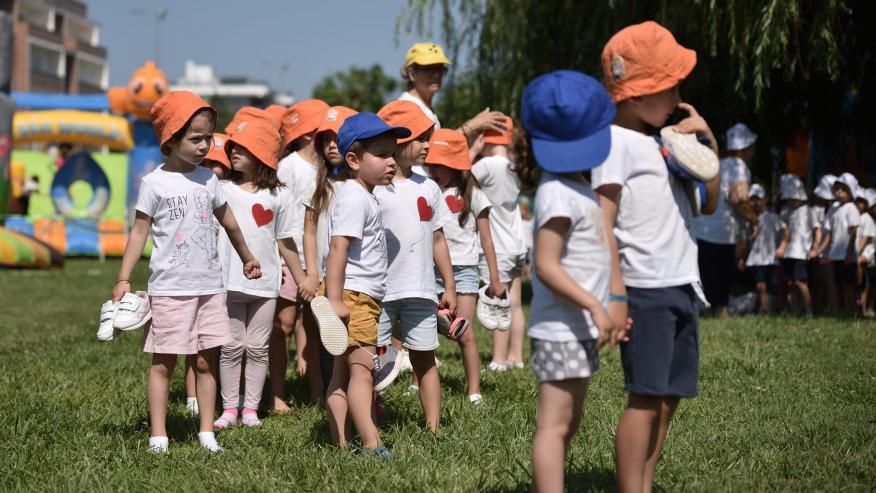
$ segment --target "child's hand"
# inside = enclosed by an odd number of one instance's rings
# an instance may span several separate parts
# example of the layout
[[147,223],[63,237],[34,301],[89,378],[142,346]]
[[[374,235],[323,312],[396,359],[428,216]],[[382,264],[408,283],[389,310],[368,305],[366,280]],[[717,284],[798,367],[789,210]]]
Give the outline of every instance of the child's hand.
[[783,246],[776,249],[775,256],[778,258],[783,258],[785,249]]
[[454,316],[456,315],[457,301],[457,297],[455,291],[445,290],[441,297],[439,304],[444,307],[446,307]]
[[865,256],[862,255],[858,257],[858,264],[865,267],[869,262],[869,259]]
[[737,261],[737,269],[740,273],[745,271],[745,262],[743,258],[738,258]]
[[610,343],[613,347],[614,346],[621,342],[629,342],[629,333],[632,327],[633,321],[631,318],[627,318],[623,324],[619,324],[615,323],[615,329],[612,333]]
[[497,279],[491,281],[488,289],[487,294],[495,298],[503,298],[507,296],[507,291],[506,286]]
[[257,279],[261,277],[260,266],[259,262],[253,258],[246,261],[243,266],[243,270],[244,274],[247,279]]
[[618,337],[621,337],[616,333],[625,327],[630,319],[628,317],[628,303],[624,302],[616,302],[610,301],[607,310],[615,329],[612,333],[610,343],[613,347],[618,341]]
[[696,110],[692,105],[680,101],[678,108],[687,112],[689,116],[685,118],[673,127],[676,132],[681,133],[694,133],[707,136],[711,135],[711,131],[705,120]]
[[810,249],[808,253],[808,257],[809,259],[813,259],[817,257],[818,256],[818,252],[816,248],[814,248],[814,247]]
[[610,338],[611,334],[614,330],[614,325],[611,318],[605,308],[601,305],[596,305],[595,309],[590,310],[591,318],[599,331],[599,337],[597,341],[597,348],[601,348]]
[[130,281],[118,281],[114,286],[112,292],[112,303],[118,303],[125,294],[131,291]]
[[342,300],[330,300],[333,309],[338,316],[343,322],[346,326],[349,322],[350,318],[350,312],[346,305],[344,304]]
[[316,295],[316,291],[318,290],[319,284],[317,277],[314,275],[308,275],[302,283],[298,288],[299,297],[306,302],[310,302]]
[[507,130],[505,116],[502,112],[496,111],[491,111],[490,108],[486,108],[465,124],[466,129],[475,131],[481,133],[490,130],[498,132],[503,132]]

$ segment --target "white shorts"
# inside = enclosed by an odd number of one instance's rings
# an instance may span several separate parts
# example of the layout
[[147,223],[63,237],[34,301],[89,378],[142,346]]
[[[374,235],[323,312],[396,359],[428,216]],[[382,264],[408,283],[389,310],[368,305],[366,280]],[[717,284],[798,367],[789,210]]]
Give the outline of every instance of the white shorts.
[[[514,255],[497,254],[497,263],[500,282],[508,284],[515,278],[520,276],[526,260],[526,253],[522,253]],[[480,281],[485,284],[489,284],[489,271],[485,257],[482,253],[479,258],[478,268]]]

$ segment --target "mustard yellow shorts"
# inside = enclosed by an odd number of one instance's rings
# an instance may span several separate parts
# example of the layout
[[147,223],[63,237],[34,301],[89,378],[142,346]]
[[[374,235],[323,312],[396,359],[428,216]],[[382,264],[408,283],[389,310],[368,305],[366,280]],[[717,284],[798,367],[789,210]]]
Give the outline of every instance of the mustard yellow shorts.
[[[344,289],[343,294],[343,302],[350,312],[350,318],[347,325],[348,335],[348,347],[369,346],[377,346],[378,322],[382,311],[381,302],[364,293]],[[317,295],[325,296],[325,286],[324,282],[320,285]]]

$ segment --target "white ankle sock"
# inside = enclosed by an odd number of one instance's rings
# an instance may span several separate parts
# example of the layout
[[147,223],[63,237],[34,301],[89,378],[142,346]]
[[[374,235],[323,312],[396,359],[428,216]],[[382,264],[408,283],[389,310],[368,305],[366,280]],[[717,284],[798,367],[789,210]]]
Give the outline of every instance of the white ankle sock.
[[199,437],[199,441],[202,447],[212,452],[219,452],[223,450],[219,445],[216,440],[214,432],[199,432],[198,437]]
[[162,436],[154,436],[149,438],[149,451],[155,453],[164,453],[168,451],[169,447],[169,442],[168,437]]

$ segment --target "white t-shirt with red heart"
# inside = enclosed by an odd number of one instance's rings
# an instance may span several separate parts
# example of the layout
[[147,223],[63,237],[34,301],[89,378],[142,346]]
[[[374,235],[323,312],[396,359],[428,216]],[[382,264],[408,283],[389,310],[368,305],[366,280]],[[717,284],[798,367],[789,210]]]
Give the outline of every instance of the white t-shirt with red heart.
[[451,214],[445,203],[440,188],[433,180],[414,173],[410,178],[395,178],[390,185],[375,187],[374,194],[377,198],[382,213],[388,254],[388,268],[386,282],[386,293],[382,301],[390,301],[408,298],[422,298],[437,301],[435,282],[433,254],[433,233],[446,225],[451,219]]
[[262,276],[258,279],[248,279],[244,276],[242,262],[225,234],[221,236],[224,246],[220,249],[226,257],[222,259],[226,290],[269,298],[278,297],[282,273],[277,240],[302,235],[301,227],[296,224],[293,198],[291,190],[285,186],[272,189],[263,189],[253,192],[242,189],[238,184],[228,181],[222,181],[221,186],[249,249],[260,264]]
[[449,187],[442,190],[443,199],[452,215],[451,219],[443,228],[453,266],[477,266],[479,261],[480,243],[476,220],[484,211],[488,211],[492,208],[492,204],[483,192],[477,187],[473,188],[470,211],[460,227],[459,216],[465,205],[465,199],[459,195],[458,187]]

